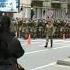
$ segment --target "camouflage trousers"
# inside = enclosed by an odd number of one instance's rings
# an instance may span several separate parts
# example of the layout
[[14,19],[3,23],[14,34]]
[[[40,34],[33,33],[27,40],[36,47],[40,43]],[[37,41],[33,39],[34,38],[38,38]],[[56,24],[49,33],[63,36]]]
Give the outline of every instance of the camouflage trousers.
[[51,48],[53,45],[53,36],[46,36],[46,46],[48,46],[48,43],[50,39]]

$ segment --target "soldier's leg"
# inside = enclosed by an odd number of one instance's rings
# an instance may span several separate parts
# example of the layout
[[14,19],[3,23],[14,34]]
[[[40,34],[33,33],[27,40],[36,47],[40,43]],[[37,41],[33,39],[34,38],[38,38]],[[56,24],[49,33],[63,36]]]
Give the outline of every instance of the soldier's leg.
[[49,38],[50,37],[46,36],[46,43],[45,47],[49,46],[48,45]]
[[50,38],[51,48],[53,47],[53,40],[52,35]]

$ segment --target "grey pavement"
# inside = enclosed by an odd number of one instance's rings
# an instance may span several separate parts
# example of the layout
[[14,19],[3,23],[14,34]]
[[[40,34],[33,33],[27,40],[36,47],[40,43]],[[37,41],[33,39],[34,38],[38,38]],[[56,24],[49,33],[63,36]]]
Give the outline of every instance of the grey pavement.
[[68,59],[66,58],[70,56],[70,49],[69,44],[70,46],[70,40],[68,39],[54,39],[53,44],[53,48],[50,48],[50,44],[49,42],[48,48],[46,48],[44,47],[46,40],[44,39],[38,39],[32,40],[30,45],[29,45],[26,43],[28,42],[23,39],[19,39],[23,48],[24,48],[25,52],[25,53],[22,57],[18,59],[18,63],[27,70],[66,70],[64,69],[69,70],[70,70],[70,67],[69,66],[65,66],[59,65],[56,64],[57,60],[61,60]]
[[47,67],[46,67],[39,69],[35,69],[38,70],[70,70],[70,67],[68,66],[63,66],[55,64]]

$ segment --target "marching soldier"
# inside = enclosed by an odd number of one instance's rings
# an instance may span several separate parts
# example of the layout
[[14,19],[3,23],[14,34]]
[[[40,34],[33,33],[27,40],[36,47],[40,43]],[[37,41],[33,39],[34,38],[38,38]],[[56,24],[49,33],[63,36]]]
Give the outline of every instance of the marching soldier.
[[49,40],[50,38],[51,49],[53,45],[53,39],[54,29],[53,22],[50,20],[48,20],[45,28],[46,36],[46,45],[43,47],[47,47],[48,45]]

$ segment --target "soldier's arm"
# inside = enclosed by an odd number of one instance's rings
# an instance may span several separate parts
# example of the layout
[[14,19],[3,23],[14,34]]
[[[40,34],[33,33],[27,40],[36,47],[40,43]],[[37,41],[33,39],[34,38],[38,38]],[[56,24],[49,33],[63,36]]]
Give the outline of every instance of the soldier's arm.
[[57,28],[53,26],[52,28],[53,32],[53,36],[54,34],[56,29]]
[[45,34],[47,31],[47,23],[45,26]]

